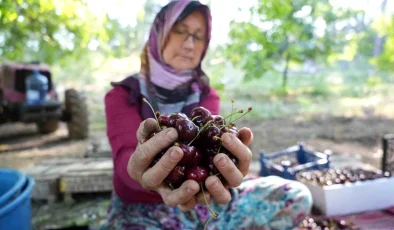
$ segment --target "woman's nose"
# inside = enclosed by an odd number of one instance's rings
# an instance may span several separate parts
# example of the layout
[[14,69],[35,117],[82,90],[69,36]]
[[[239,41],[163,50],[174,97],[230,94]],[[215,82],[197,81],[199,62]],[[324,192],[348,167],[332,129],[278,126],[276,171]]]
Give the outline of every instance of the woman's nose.
[[184,48],[189,49],[194,49],[194,39],[193,37],[189,35],[186,39],[184,43]]

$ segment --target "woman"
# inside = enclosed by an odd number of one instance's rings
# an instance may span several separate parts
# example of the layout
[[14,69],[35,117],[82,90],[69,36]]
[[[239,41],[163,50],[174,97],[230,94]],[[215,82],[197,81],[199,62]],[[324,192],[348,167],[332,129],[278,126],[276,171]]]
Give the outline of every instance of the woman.
[[[173,190],[164,185],[163,180],[184,155],[180,147],[171,147],[154,167],[149,167],[155,156],[164,149],[174,143],[178,136],[174,129],[169,128],[147,140],[150,133],[156,129],[157,125],[149,105],[141,99],[146,98],[157,112],[169,114],[176,112],[182,112],[189,115],[191,110],[197,106],[203,106],[213,114],[220,114],[220,99],[214,88],[210,87],[208,79],[201,68],[201,62],[207,50],[211,36],[211,17],[209,8],[197,1],[183,0],[171,2],[160,10],[156,17],[150,33],[149,39],[141,55],[141,68],[140,73],[133,75],[118,83],[114,83],[112,88],[105,97],[105,104],[107,123],[107,134],[113,151],[114,171],[114,194],[109,211],[105,229],[201,229],[210,216],[198,183],[189,179],[177,189]],[[247,146],[252,142],[253,136],[249,128],[241,128],[238,138],[230,134],[223,134],[221,138],[224,147],[237,157],[239,164],[238,169],[224,153],[215,156],[214,163],[228,183],[223,185],[216,175],[208,177],[205,182],[207,190],[205,194],[211,208],[220,215],[208,224],[209,229],[252,229],[264,228],[289,229],[298,224],[309,212],[311,204],[311,196],[306,187],[301,184],[276,177],[271,177],[248,180],[243,180],[248,172],[252,156],[251,152]]]

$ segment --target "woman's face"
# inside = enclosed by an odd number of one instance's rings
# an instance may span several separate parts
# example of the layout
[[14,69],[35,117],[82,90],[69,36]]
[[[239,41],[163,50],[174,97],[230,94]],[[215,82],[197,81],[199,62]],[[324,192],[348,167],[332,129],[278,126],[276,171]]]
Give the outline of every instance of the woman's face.
[[195,11],[186,17],[185,19],[174,25],[170,33],[168,41],[163,51],[163,56],[165,63],[175,69],[180,70],[188,70],[196,68],[199,64],[201,59],[201,56],[204,50],[206,42],[206,32],[207,30],[205,20],[201,12]]

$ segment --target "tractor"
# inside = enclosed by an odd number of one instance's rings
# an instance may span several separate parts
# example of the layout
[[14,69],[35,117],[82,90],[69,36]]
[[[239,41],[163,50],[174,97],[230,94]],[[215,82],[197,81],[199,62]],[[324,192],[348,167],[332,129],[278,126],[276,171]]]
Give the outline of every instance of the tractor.
[[[81,93],[74,89],[69,89],[65,90],[64,98],[64,102],[60,101],[55,86],[52,74],[48,66],[39,62],[22,63],[8,62],[0,65],[0,124],[21,122],[24,123],[35,123],[37,127],[38,132],[42,134],[48,134],[57,130],[60,122],[66,122],[68,130],[68,135],[70,139],[86,139],[89,135],[89,123],[88,110],[85,96]],[[29,89],[29,78],[35,73],[43,79],[46,84],[42,99],[33,103],[28,98],[35,93]]]

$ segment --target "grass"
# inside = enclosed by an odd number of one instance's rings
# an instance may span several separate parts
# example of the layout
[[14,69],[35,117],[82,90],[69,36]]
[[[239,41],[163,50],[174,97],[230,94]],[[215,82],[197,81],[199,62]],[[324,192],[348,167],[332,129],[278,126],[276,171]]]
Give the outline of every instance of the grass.
[[319,75],[293,74],[289,76],[289,83],[286,89],[280,88],[280,79],[274,75],[269,75],[263,78],[253,80],[249,82],[236,82],[228,87],[221,95],[223,99],[223,111],[228,114],[231,110],[230,98],[234,98],[236,103],[245,107],[252,105],[254,109],[251,115],[253,119],[270,118],[299,115],[303,116],[307,116],[315,114],[327,113],[335,115],[362,115],[372,111],[376,114],[384,116],[392,116],[392,109],[394,105],[394,83],[393,76],[388,74],[372,75],[368,75],[363,72],[351,71],[341,71],[331,70]]
[[[238,109],[246,109],[251,106],[253,110],[250,114],[242,119],[270,119],[280,117],[306,117],[313,116],[317,114],[330,114],[340,116],[361,116],[371,113],[378,115],[392,117],[394,109],[394,76],[386,73],[374,73],[368,74],[369,71],[353,69],[344,70],[328,69],[315,74],[308,74],[296,72],[290,72],[288,82],[288,87],[285,89],[281,88],[281,76],[272,74],[256,79],[244,83],[239,76],[226,76],[225,88],[220,89],[220,94],[222,101],[222,114],[229,114],[231,110],[231,99],[235,99],[234,106]],[[91,115],[91,129],[94,131],[105,130],[104,96],[109,87],[100,90],[88,92]],[[213,80],[218,83],[218,78]]]

